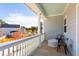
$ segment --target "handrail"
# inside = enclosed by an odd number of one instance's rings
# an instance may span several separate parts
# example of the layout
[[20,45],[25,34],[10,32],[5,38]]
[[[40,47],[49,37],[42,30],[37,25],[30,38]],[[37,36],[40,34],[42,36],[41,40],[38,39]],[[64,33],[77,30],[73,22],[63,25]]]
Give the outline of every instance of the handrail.
[[5,43],[0,43],[3,45],[0,45],[0,50],[4,49],[1,47],[7,48],[5,47],[9,45],[9,47],[14,45],[17,44],[22,43],[20,42],[26,41],[33,38],[40,36],[42,34],[38,35],[37,35],[29,37],[22,38],[17,40]]
[[39,37],[45,33],[41,33],[43,34],[35,35],[30,37],[26,37],[13,41],[5,43],[1,43],[0,47],[0,51],[2,51],[13,46],[20,44],[26,41],[30,40],[34,38]]

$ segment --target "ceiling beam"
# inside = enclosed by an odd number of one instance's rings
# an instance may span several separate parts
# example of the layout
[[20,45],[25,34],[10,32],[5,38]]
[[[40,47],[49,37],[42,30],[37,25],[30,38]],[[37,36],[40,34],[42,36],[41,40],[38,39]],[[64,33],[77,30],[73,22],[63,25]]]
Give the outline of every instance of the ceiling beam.
[[36,3],[36,4],[41,11],[45,16],[47,16],[47,12],[46,11],[41,3]]

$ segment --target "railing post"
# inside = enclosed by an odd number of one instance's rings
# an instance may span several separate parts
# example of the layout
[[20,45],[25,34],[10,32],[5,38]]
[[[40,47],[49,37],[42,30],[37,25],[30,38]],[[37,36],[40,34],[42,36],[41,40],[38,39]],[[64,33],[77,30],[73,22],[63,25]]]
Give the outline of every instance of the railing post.
[[38,34],[42,33],[41,32],[41,25],[40,24],[41,14],[39,14],[38,17]]
[[40,22],[41,18],[41,14],[42,13],[38,14],[38,29],[39,41],[39,48],[41,45],[41,23]]

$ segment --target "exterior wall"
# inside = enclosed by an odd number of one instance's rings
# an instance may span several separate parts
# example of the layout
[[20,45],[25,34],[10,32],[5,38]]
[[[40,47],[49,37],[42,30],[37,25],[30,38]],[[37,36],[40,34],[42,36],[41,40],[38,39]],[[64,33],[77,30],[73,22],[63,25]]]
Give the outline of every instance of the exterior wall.
[[57,38],[55,37],[59,34],[62,34],[63,32],[63,16],[61,14],[60,16],[56,16],[48,17],[48,19],[46,20],[44,20],[44,31],[47,35],[48,37],[46,38],[51,39]]
[[79,3],[77,6],[77,54],[79,57]]
[[[69,5],[64,15],[64,18],[66,15],[67,19],[66,17],[67,21],[67,38],[69,38],[68,43],[68,44],[72,43],[72,47],[73,45],[72,49],[70,48],[69,48],[72,54],[72,55],[76,55],[76,4],[69,4]],[[71,42],[71,41],[72,41],[73,42]]]
[[[64,33],[64,28],[63,30],[64,26],[63,28],[64,25],[63,24],[64,20],[63,20],[65,16],[66,18],[67,16],[66,20],[67,18],[67,34],[66,32],[67,36],[65,37],[69,38],[68,42],[67,43],[69,49],[72,55],[76,55],[76,50],[77,46],[76,48],[77,45],[75,44],[79,42],[75,42],[77,41],[76,38],[76,4],[73,3],[69,4],[69,5],[67,9],[64,14],[64,17],[62,16],[52,16],[47,18],[47,20],[44,20],[44,31],[47,35],[49,40],[50,39],[56,38],[56,35]],[[70,44],[72,44],[72,48],[71,50]],[[79,27],[78,26],[78,28],[79,28]],[[78,36],[78,38],[79,38],[79,37]],[[79,40],[78,39],[78,41],[79,41]],[[79,47],[78,46],[78,48],[79,48]],[[78,52],[79,52],[79,51],[78,50]],[[79,45],[79,44],[78,44],[78,45]]]
[[11,33],[9,32],[11,31],[16,31],[16,28],[2,28],[4,32],[6,35]]

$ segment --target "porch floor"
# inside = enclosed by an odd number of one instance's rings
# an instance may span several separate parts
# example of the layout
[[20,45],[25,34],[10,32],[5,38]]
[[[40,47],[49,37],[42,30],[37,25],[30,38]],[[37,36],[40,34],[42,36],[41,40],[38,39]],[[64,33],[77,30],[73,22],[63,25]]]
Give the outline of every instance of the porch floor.
[[68,56],[64,53],[64,49],[61,50],[61,48],[58,52],[57,49],[58,48],[55,48],[49,47],[47,41],[44,41],[41,46],[42,47],[37,48],[31,55],[32,56]]

